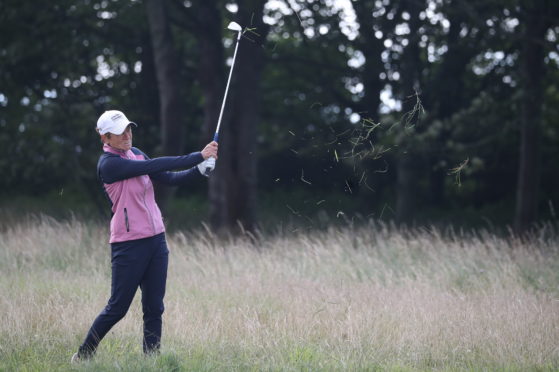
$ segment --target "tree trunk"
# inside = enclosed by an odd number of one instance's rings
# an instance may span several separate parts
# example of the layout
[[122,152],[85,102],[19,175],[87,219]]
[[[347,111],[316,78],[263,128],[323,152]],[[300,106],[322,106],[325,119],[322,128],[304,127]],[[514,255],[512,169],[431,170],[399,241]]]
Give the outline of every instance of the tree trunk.
[[240,43],[227,102],[226,110],[231,116],[224,114],[220,135],[220,143],[219,158],[214,176],[210,179],[210,214],[212,226],[218,230],[223,229],[234,231],[240,222],[245,230],[253,230],[256,224],[255,217],[257,185],[257,172],[256,141],[257,125],[259,121],[260,89],[259,84],[264,61],[262,44],[267,36],[268,28],[262,20],[264,0],[239,0],[238,22],[243,27],[255,28],[258,35],[251,33],[247,35],[255,41],[242,38]]
[[[434,102],[438,102],[434,111],[437,119],[442,120],[448,119],[462,108],[464,100],[464,77],[469,61],[474,55],[471,50],[461,45],[460,40],[460,31],[464,22],[469,21],[461,9],[451,8],[448,14],[450,25],[446,41],[448,48],[436,77],[433,81],[434,85],[431,89],[437,96]],[[434,165],[442,161],[446,160],[445,145],[450,135],[447,130],[443,128],[431,145],[434,150],[428,160],[429,190],[427,199],[431,207],[440,209],[444,208],[445,198],[445,181],[448,176],[446,170],[439,167],[433,169]]]
[[[180,76],[178,58],[173,41],[167,11],[166,0],[146,0],[145,4],[151,37],[159,96],[161,139],[161,154],[168,155],[181,155],[183,148],[183,136],[181,123],[184,119],[179,92],[179,81],[178,76]],[[164,212],[175,190],[174,188],[160,188],[156,189],[158,204]]]
[[[222,40],[222,17],[214,2],[205,1],[197,3],[197,16],[198,26],[202,28],[199,39],[200,44],[200,66],[198,72],[204,99],[203,107],[204,116],[201,145],[208,143],[213,137],[217,123],[226,85],[224,63],[224,50]],[[234,176],[230,167],[231,158],[235,156],[233,152],[229,133],[231,124],[228,117],[234,102],[229,96],[222,120],[219,145],[219,158],[216,167],[209,180],[208,196],[210,204],[210,222],[214,230],[226,229],[229,212],[228,199],[230,198],[228,184]],[[236,34],[232,32],[229,36],[235,40]],[[237,93],[230,87],[231,96]],[[239,48],[244,47],[244,42]]]
[[199,29],[199,39],[200,58],[198,74],[204,100],[203,105],[203,109],[204,115],[201,141],[200,145],[205,145],[212,139],[216,128],[223,96],[225,83],[225,71],[223,63],[224,59],[224,49],[222,39],[222,27],[223,23],[221,14],[213,1],[201,1],[196,3],[197,25]]
[[540,176],[540,154],[539,149],[543,94],[542,89],[542,81],[544,74],[544,40],[547,27],[545,20],[547,1],[537,1],[533,3],[526,1],[523,43],[521,53],[521,79],[522,88],[521,141],[520,148],[515,217],[514,226],[516,231],[520,232],[528,228],[537,218],[538,193]]
[[162,153],[166,155],[180,155],[182,151],[182,128],[181,124],[184,119],[182,112],[179,91],[179,83],[178,76],[180,76],[178,58],[173,41],[167,13],[166,0],[146,0],[145,3],[150,31],[155,64],[160,103],[160,118],[162,149]]
[[[402,83],[397,92],[398,97],[402,102],[402,114],[407,117],[411,113],[409,118],[414,125],[418,119],[418,113],[413,113],[415,104],[414,93],[420,90],[420,82],[422,65],[419,46],[419,31],[420,23],[419,14],[424,7],[420,1],[402,1],[403,10],[410,14],[410,35],[409,44],[403,52],[401,68]],[[417,146],[414,142],[415,136],[402,135],[402,141],[397,158],[396,211],[396,222],[401,223],[412,222],[417,204],[418,191],[417,182],[417,171],[418,161]],[[407,123],[402,123],[400,128],[403,132]]]
[[416,162],[412,158],[413,155],[409,153],[405,153],[398,156],[396,169],[397,173],[396,190],[396,222],[399,224],[407,223],[413,220],[415,209],[417,204],[416,200],[417,188],[416,166]]
[[382,20],[377,20],[371,15],[375,6],[375,1],[371,0],[361,0],[352,2],[360,27],[359,35],[355,43],[364,55],[365,61],[362,78],[364,87],[364,96],[360,106],[362,110],[361,116],[367,116],[376,122],[378,119],[378,112],[380,104],[380,94],[384,86],[379,76],[380,72],[385,70],[381,58],[381,54],[384,49],[383,40],[375,37],[375,26],[381,31],[383,28]]

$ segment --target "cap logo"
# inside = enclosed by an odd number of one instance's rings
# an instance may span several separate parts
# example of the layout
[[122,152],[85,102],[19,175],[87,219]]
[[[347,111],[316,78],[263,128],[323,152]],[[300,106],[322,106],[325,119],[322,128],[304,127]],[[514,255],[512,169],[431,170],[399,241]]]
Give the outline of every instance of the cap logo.
[[118,114],[116,114],[112,116],[111,115],[111,120],[115,121],[120,118],[122,117],[122,115],[117,113]]

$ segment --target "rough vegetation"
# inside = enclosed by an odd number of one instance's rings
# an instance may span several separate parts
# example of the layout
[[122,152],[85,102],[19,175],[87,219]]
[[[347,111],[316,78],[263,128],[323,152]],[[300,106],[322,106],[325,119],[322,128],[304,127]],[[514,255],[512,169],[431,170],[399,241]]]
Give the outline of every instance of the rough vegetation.
[[225,239],[218,238],[205,231],[172,233],[168,238],[171,254],[161,356],[147,358],[141,355],[141,313],[138,294],[128,315],[104,338],[95,360],[71,367],[68,361],[109,296],[110,267],[106,227],[81,221],[60,222],[43,216],[4,228],[0,235],[0,314],[0,370],[42,371],[55,370],[123,371],[288,370],[391,370],[398,371],[557,370],[559,366],[559,263],[558,238],[553,227],[543,227],[530,238],[499,237],[486,232],[464,233],[429,230],[402,230],[374,223],[358,228],[342,228],[325,231]]

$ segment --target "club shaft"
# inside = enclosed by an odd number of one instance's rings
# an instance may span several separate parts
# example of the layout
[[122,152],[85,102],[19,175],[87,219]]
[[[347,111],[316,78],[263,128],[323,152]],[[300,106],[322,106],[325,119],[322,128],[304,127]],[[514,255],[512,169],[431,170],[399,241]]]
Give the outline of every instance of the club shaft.
[[230,70],[224,95],[220,112],[216,129],[214,137],[214,141],[218,141],[220,127],[226,101],[227,99],[228,91],[232,75],[235,63],[238,48],[240,39],[241,37],[241,33],[239,30],[237,39],[232,62]]

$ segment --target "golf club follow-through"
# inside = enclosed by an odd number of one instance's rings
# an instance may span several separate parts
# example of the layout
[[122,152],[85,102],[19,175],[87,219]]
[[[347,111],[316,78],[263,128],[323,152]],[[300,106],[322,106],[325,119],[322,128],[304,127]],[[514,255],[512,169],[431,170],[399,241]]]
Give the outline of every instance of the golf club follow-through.
[[[218,142],[219,135],[219,131],[222,118],[227,97],[230,82],[235,63],[238,48],[240,39],[242,34],[242,27],[238,23],[234,22],[230,22],[227,28],[238,33],[232,62],[228,78],[224,95],[220,112],[216,129],[214,136],[213,141]],[[215,158],[212,157],[207,160],[209,164],[206,168],[205,174],[208,176],[211,171],[215,166]]]

